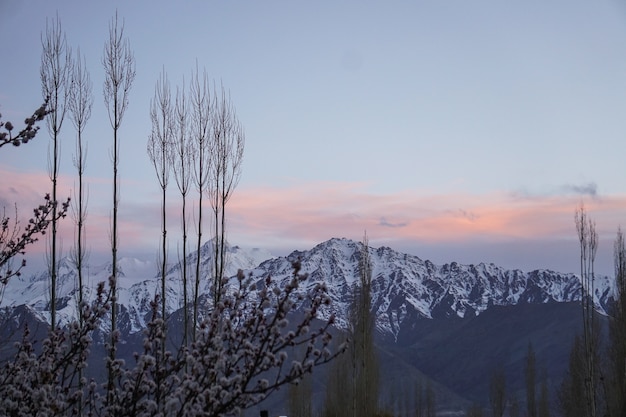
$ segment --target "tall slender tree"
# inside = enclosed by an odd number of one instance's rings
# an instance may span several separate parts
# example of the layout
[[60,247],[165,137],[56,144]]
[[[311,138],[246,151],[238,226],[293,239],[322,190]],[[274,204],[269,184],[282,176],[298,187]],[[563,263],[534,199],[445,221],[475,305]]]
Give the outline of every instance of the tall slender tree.
[[131,49],[129,40],[124,35],[124,24],[119,22],[117,10],[109,25],[109,37],[105,45],[102,60],[105,73],[103,88],[104,99],[108,112],[110,123],[113,130],[113,144],[111,155],[113,170],[113,190],[111,232],[111,248],[112,256],[110,282],[112,295],[111,300],[111,337],[109,349],[110,357],[107,368],[109,376],[107,391],[111,395],[113,384],[114,363],[118,335],[117,328],[117,283],[118,267],[117,263],[118,241],[119,178],[118,173],[120,150],[119,131],[123,117],[127,109],[129,101],[128,97],[135,77],[135,59]]
[[[69,115],[77,132],[76,139],[75,153],[73,157],[73,163],[77,171],[78,186],[74,193],[74,203],[72,207],[72,215],[75,225],[76,241],[70,257],[77,272],[77,294],[78,308],[77,315],[81,329],[84,325],[84,317],[82,310],[85,301],[84,297],[85,281],[83,273],[84,266],[87,258],[85,224],[87,213],[86,187],[84,183],[84,175],[87,153],[87,149],[83,136],[85,126],[91,115],[93,100],[92,84],[89,73],[86,68],[85,58],[81,56],[80,49],[77,49],[76,57],[71,70],[71,86],[68,104]],[[83,369],[78,369],[79,384],[83,385]]]
[[596,383],[598,371],[597,367],[598,343],[599,330],[596,321],[594,312],[595,274],[594,266],[598,243],[598,236],[596,230],[595,222],[589,218],[583,204],[575,211],[575,223],[579,240],[580,250],[581,306],[583,324],[583,342],[585,362],[585,388],[586,408],[589,417],[596,417],[598,408],[597,399],[597,388]]
[[172,152],[170,153],[174,176],[181,198],[182,205],[181,212],[182,252],[180,264],[181,268],[183,291],[183,345],[187,345],[190,325],[188,300],[189,302],[187,259],[188,224],[187,197],[189,192],[192,169],[192,148],[189,133],[189,118],[187,112],[188,110],[185,95],[185,86],[183,81],[182,89],[177,89],[175,103],[173,126],[173,138]]
[[[42,48],[43,47],[40,71],[43,98],[48,100],[51,111],[50,116],[45,120],[52,140],[52,145],[49,149],[49,174],[52,184],[52,202],[57,202],[57,184],[60,166],[60,133],[65,116],[69,92],[72,63],[71,51],[67,44],[65,33],[63,33],[60,20],[58,16],[50,22],[46,21],[46,32],[41,36]],[[59,246],[58,241],[57,204],[53,204],[53,208],[49,252],[50,302],[51,328],[56,328],[56,310],[58,263],[58,252]]]
[[330,373],[324,413],[325,417],[343,416],[364,417],[375,417],[379,412],[379,366],[374,344],[374,315],[371,310],[372,269],[367,235],[365,235],[361,247],[359,259],[359,279],[354,287],[353,298],[350,308],[350,320],[346,344],[347,350],[343,356],[337,360]]
[[374,331],[375,317],[371,310],[372,268],[369,250],[369,244],[367,234],[363,237],[359,268],[360,287],[356,292],[356,300],[353,306],[353,331],[352,335],[353,341],[353,382],[354,386],[353,409],[353,416],[375,416],[378,411],[379,383],[379,366],[374,344]]
[[221,84],[219,93],[216,93],[215,107],[213,112],[210,175],[208,193],[213,212],[214,237],[213,242],[213,288],[214,304],[218,303],[222,289],[222,285],[227,258],[226,249],[226,206],[240,178],[245,142],[245,136],[243,128],[237,117],[235,109],[229,95]]
[[626,247],[624,235],[620,227],[614,242],[615,295],[615,301],[610,310],[609,329],[608,364],[609,364],[607,397],[610,416],[621,416],[626,414]]
[[[173,111],[169,81],[164,69],[155,87],[155,93],[150,106],[150,112],[152,127],[147,146],[147,151],[154,168],[161,190],[161,252],[159,256],[160,260],[161,290],[161,317],[163,325],[163,334],[166,334],[166,295],[167,251],[166,197],[169,178],[171,158],[170,154],[173,132]],[[161,349],[165,349],[164,343]]]
[[195,70],[192,74],[190,86],[190,133],[192,144],[193,166],[193,178],[198,196],[198,205],[196,223],[197,243],[196,247],[197,251],[195,270],[193,296],[193,319],[192,336],[195,341],[198,322],[199,293],[201,277],[200,272],[200,253],[202,241],[203,225],[203,196],[209,181],[211,158],[211,126],[214,103],[209,86],[206,70],[200,75],[197,63]]
[[[85,242],[86,238],[85,225],[87,214],[87,188],[84,182],[84,175],[87,153],[87,147],[83,135],[85,127],[91,115],[93,100],[93,87],[90,75],[86,68],[85,58],[81,54],[80,49],[77,49],[76,57],[73,63],[71,74],[71,86],[68,104],[69,115],[77,131],[75,153],[73,159],[73,163],[77,171],[78,183],[74,198],[73,212],[76,234],[75,246],[71,253],[71,257],[77,272],[77,285],[78,305],[82,306],[83,302],[85,281],[83,271],[87,256]],[[78,314],[79,320],[82,326],[82,315]]]

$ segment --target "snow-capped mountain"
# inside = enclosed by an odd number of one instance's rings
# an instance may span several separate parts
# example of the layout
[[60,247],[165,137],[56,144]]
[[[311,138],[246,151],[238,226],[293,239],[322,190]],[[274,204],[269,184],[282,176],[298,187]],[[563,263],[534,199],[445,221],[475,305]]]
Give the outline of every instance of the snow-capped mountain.
[[[395,251],[388,247],[368,248],[372,269],[372,302],[377,320],[377,328],[384,334],[396,335],[405,320],[453,317],[469,317],[478,315],[492,305],[514,305],[520,303],[536,303],[567,302],[579,300],[581,293],[580,279],[574,274],[566,274],[545,270],[526,272],[519,270],[507,270],[492,264],[462,265],[455,263],[436,265],[415,256]],[[309,283],[324,281],[329,288],[329,293],[333,301],[332,308],[341,323],[346,318],[354,288],[359,285],[359,261],[363,247],[361,243],[345,239],[332,239],[318,245],[309,251],[294,252],[285,258],[276,258],[263,263],[252,272],[260,278],[269,274],[275,278],[287,277],[291,272],[291,262],[300,258],[303,271],[309,273]],[[612,292],[611,282],[608,277],[596,277],[594,292],[596,307],[602,314],[606,311]]]
[[[576,301],[580,298],[581,290],[580,279],[575,275],[543,270],[527,272],[503,269],[493,264],[462,265],[455,263],[436,265],[412,255],[398,252],[386,247],[368,248],[372,269],[372,303],[376,313],[378,330],[384,335],[395,337],[405,322],[421,319],[477,316],[492,306]],[[340,326],[344,324],[355,287],[359,285],[359,263],[363,248],[362,244],[351,240],[334,238],[322,243],[307,251],[295,251],[286,257],[273,257],[266,251],[258,249],[243,249],[237,246],[228,247],[228,275],[232,276],[241,268],[255,280],[263,279],[268,275],[279,281],[287,280],[293,272],[292,262],[299,259],[302,265],[302,271],[310,274],[300,290],[304,291],[318,281],[325,281],[333,302],[329,310],[335,312]],[[150,301],[160,292],[158,271],[155,263],[124,258],[119,261],[118,300],[121,312],[120,328],[132,333],[142,330],[150,312]],[[15,279],[6,290],[2,302],[3,306],[28,306],[44,320],[49,320],[49,283],[47,271],[28,278]],[[76,273],[71,263],[64,259],[60,264],[57,308],[60,322],[65,322],[76,315]],[[188,277],[194,276],[196,261],[200,255],[201,276],[208,278],[201,281],[201,294],[209,295],[211,286],[210,277],[212,254],[212,241],[203,244],[200,253],[192,253],[187,258]],[[182,265],[178,263],[170,266],[167,272],[167,310],[170,314],[182,307]],[[596,277],[594,297],[598,311],[604,312],[610,302],[612,287],[608,277]],[[91,289],[100,281],[106,281],[110,273],[110,264],[86,269]]]

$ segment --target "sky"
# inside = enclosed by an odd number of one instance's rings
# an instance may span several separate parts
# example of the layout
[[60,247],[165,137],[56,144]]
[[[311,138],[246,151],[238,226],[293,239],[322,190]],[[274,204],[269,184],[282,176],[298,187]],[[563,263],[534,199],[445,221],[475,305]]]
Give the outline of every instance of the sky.
[[[2,118],[18,124],[42,103],[40,75],[41,36],[49,22],[58,15],[70,46],[84,54],[93,83],[94,107],[85,131],[88,148],[86,175],[89,188],[87,231],[92,263],[108,257],[112,191],[111,130],[102,93],[104,74],[101,61],[110,21],[117,9],[136,60],[136,76],[120,131],[120,255],[155,258],[159,239],[160,188],[145,149],[151,128],[149,108],[159,74],[165,70],[173,89],[187,81],[196,65],[229,91],[247,138],[241,179],[228,208],[228,239],[234,245],[265,248],[278,255],[309,248],[334,236],[360,240],[366,230],[372,246],[386,246],[439,263],[455,261],[463,263],[493,262],[508,268],[578,271],[578,251],[574,212],[582,202],[598,227],[600,242],[596,266],[600,273],[613,274],[612,243],[619,224],[626,224],[625,138],[626,125],[626,5],[617,0],[441,1],[262,1],[85,1],[0,0],[0,36],[3,56],[0,71],[0,111]],[[50,137],[44,126],[34,141],[18,148],[0,149],[0,202],[11,214],[16,203],[23,218],[40,197],[51,189],[47,166]],[[60,194],[70,196],[77,184],[72,162],[76,133],[69,119],[63,124]],[[168,205],[171,253],[179,248],[179,201],[173,186]],[[72,220],[62,224],[63,249],[66,254],[74,244]],[[42,241],[29,253],[29,262],[43,262],[46,244]]]

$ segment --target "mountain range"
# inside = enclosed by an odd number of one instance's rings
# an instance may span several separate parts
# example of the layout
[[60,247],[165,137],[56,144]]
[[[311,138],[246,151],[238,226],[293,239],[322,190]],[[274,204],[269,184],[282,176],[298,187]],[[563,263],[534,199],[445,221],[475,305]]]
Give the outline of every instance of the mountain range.
[[[532,343],[555,390],[564,372],[571,341],[580,328],[580,307],[581,281],[577,275],[545,270],[524,271],[504,269],[493,264],[462,265],[455,262],[439,265],[412,255],[395,251],[389,247],[368,248],[372,273],[372,306],[375,313],[378,345],[383,366],[383,377],[391,381],[387,386],[390,391],[400,377],[416,381],[429,381],[436,389],[438,398],[449,406],[450,410],[462,408],[467,402],[486,400],[489,373],[496,363],[505,368],[512,392],[522,389],[522,366],[525,349]],[[275,257],[265,250],[227,246],[228,276],[233,276],[240,268],[254,280],[262,280],[269,275],[280,282],[289,279],[292,273],[292,261],[299,260],[308,277],[301,287],[302,292],[318,280],[326,283],[333,304],[323,313],[324,318],[335,312],[338,328],[346,328],[350,303],[359,280],[359,263],[363,248],[362,243],[346,239],[333,238],[305,251],[295,251],[284,257]],[[119,260],[118,298],[121,312],[119,327],[127,338],[142,331],[150,315],[150,302],[159,290],[159,273],[155,262],[124,258]],[[14,278],[4,291],[1,305],[20,315],[28,314],[31,319],[45,324],[49,319],[48,272],[42,272],[31,276]],[[62,324],[76,317],[76,270],[67,258],[59,263],[57,313]],[[182,307],[181,262],[167,268],[167,312],[173,314]],[[594,300],[599,316],[606,315],[614,295],[610,277],[600,276],[595,279]],[[209,241],[186,258],[188,268],[193,271],[199,255],[202,277],[210,277],[213,241]],[[110,264],[87,267],[88,282],[87,295],[91,294],[96,282],[107,280],[111,270]],[[201,292],[209,300],[210,279],[202,279]],[[102,331],[108,331],[104,322]]]

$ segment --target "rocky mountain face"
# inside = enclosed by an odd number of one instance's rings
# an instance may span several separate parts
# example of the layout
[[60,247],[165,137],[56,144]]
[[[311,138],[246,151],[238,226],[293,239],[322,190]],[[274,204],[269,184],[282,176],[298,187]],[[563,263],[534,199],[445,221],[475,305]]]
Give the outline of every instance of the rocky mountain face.
[[[431,381],[440,400],[450,404],[449,410],[462,408],[466,401],[482,401],[488,397],[489,372],[496,363],[505,367],[511,390],[523,389],[523,359],[529,343],[533,343],[538,358],[553,386],[557,387],[565,371],[572,339],[580,329],[580,308],[577,304],[581,294],[581,283],[576,275],[544,270],[529,271],[509,270],[490,264],[462,265],[454,262],[440,265],[386,247],[370,248],[369,253],[372,272],[372,302],[375,314],[384,385],[390,391],[400,389],[411,381]],[[325,282],[333,303],[322,314],[323,318],[335,313],[339,329],[346,326],[351,301],[359,284],[359,268],[363,247],[361,243],[345,239],[331,239],[305,251],[295,251],[285,257],[272,257],[266,250],[228,247],[228,275],[233,277],[240,268],[254,281],[262,281],[269,275],[280,282],[288,280],[293,272],[292,262],[299,260],[308,277],[301,285],[300,292],[321,281]],[[127,340],[140,340],[141,331],[151,316],[150,303],[160,291],[158,268],[154,262],[125,258],[119,261],[119,328]],[[11,328],[3,329],[17,335],[19,321],[27,320],[31,329],[38,323],[43,335],[49,316],[49,284],[47,272],[13,279],[0,300]],[[57,314],[61,324],[76,317],[76,271],[66,259],[60,262]],[[212,244],[209,240],[200,251],[187,256],[188,286],[192,287],[196,261],[200,257],[202,305],[210,309]],[[180,314],[183,299],[182,264],[172,264],[167,271],[167,311],[174,317]],[[600,316],[606,314],[611,303],[613,291],[610,277],[598,276],[595,281],[594,301]],[[110,265],[86,267],[89,285],[85,296],[90,297],[97,282],[108,280]],[[103,319],[101,333],[106,335],[108,323]]]

